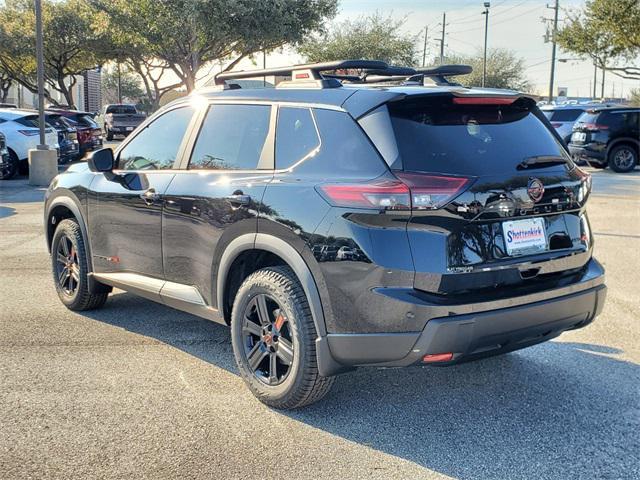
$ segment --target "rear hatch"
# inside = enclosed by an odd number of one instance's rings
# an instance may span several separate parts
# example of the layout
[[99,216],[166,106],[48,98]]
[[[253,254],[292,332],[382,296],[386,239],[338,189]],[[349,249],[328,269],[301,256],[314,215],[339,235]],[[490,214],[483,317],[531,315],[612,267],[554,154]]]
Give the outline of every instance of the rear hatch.
[[433,294],[468,303],[476,293],[483,299],[526,292],[579,274],[591,256],[591,240],[587,220],[583,210],[590,188],[590,177],[573,164],[567,152],[531,99],[520,97],[459,97],[448,95],[408,96],[402,101],[389,103],[388,108],[399,154],[393,173],[411,189],[412,212],[407,229],[416,272],[414,287]]
[[589,111],[580,116],[579,118],[573,126],[570,144],[581,145],[591,143],[597,133],[608,130],[608,125],[598,123],[598,118],[601,116],[599,111]]

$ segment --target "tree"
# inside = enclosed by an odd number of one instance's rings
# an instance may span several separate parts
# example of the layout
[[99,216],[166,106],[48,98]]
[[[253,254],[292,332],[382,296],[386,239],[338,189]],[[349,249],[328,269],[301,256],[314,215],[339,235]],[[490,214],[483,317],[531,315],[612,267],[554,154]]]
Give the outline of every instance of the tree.
[[373,15],[352,20],[348,20],[332,25],[330,29],[323,34],[313,36],[299,46],[298,52],[310,62],[318,62],[345,59],[361,59],[380,60],[392,64],[407,66],[416,65],[416,54],[415,50],[416,36],[407,34],[402,31],[404,20],[395,20],[390,16],[382,16],[377,13]]
[[619,51],[624,55],[630,58],[635,57],[640,51],[640,2],[636,0],[592,0],[587,2],[582,12],[582,16],[593,28],[612,42],[612,47]]
[[629,100],[631,105],[640,107],[640,88],[635,88],[630,91],[630,95]]
[[[120,68],[120,72],[118,74],[118,67],[111,64],[109,68],[103,68],[101,80],[102,95],[104,103],[119,103],[120,97],[125,100],[132,102],[137,102],[145,96],[145,92],[141,87],[140,81],[137,74],[133,72],[126,66]],[[120,90],[120,96],[118,94],[118,83]]]
[[[487,68],[486,87],[491,88],[496,88],[511,89],[521,91],[526,91],[532,86],[525,75],[524,59],[517,57],[511,50],[499,48],[488,49],[487,56]],[[483,58],[483,52],[479,50],[473,55],[449,55],[445,57],[445,63],[454,64],[467,64],[473,66],[473,72],[468,75],[455,77],[455,81],[467,86],[479,86],[482,84]]]
[[109,15],[112,24],[131,33],[135,43],[145,50],[143,57],[160,62],[174,73],[190,93],[195,88],[198,72],[206,63],[229,60],[225,70],[232,68],[245,57],[261,50],[272,50],[288,43],[297,43],[311,33],[321,28],[325,19],[335,16],[338,0],[106,0],[92,0],[93,4]]
[[[45,80],[48,87],[46,93],[49,100],[55,102],[48,91],[55,90],[61,94],[68,105],[75,105],[72,88],[76,85],[76,77],[85,71],[99,66],[104,60],[99,54],[98,46],[103,39],[98,24],[105,21],[104,15],[94,9],[85,0],[66,0],[62,1],[46,0],[42,2],[43,22],[43,37],[49,40],[44,43]],[[35,16],[32,0],[8,0],[0,10],[0,66],[11,75],[13,79],[22,84],[31,91],[36,91],[35,78],[36,74],[35,51]]]
[[602,69],[601,97],[604,97],[605,81],[605,70],[614,59],[623,56],[633,56],[640,51],[639,31],[640,19],[640,7],[637,0],[595,0],[587,2],[583,10],[569,13],[565,26],[558,31],[557,38],[558,44],[565,50],[581,56],[590,58],[595,66]]

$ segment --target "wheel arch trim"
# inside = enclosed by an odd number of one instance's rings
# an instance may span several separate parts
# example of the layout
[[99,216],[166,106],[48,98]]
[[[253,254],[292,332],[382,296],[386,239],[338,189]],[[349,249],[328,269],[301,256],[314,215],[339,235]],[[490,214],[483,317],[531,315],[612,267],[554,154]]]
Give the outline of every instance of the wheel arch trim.
[[631,144],[636,146],[636,148],[640,150],[640,141],[631,137],[619,137],[612,141],[607,147],[606,153],[607,157],[614,148],[618,146],[622,143],[626,143]]
[[56,207],[63,206],[70,210],[78,223],[84,239],[86,253],[88,271],[93,273],[93,262],[87,227],[79,205],[77,200],[75,200],[66,192],[61,192],[58,196],[53,197],[49,199],[45,213],[45,233],[48,250],[51,251],[51,244],[48,231],[51,213]]
[[320,337],[326,336],[326,328],[320,295],[310,270],[300,254],[290,245],[283,240],[266,234],[255,233],[241,235],[229,243],[220,260],[216,284],[216,296],[218,309],[224,303],[224,289],[230,268],[234,260],[245,251],[255,249],[268,251],[281,257],[295,273],[301,283],[309,304],[316,329]]

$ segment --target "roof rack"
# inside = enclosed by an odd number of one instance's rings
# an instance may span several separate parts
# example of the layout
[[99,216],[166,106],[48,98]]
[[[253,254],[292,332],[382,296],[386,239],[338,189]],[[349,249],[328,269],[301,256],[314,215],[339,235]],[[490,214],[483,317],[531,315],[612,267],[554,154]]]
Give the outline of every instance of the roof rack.
[[341,60],[339,61],[327,62],[308,64],[302,64],[290,66],[244,71],[234,71],[218,73],[215,77],[215,83],[218,85],[224,85],[227,80],[251,78],[278,75],[290,75],[292,78],[292,82],[308,84],[313,83],[322,88],[327,88],[336,87],[341,85],[336,76],[326,75],[322,75],[320,72],[342,70],[364,70],[369,69],[384,70],[390,67],[384,62],[369,60]]
[[[290,66],[255,70],[222,72],[215,76],[215,84],[224,86],[228,88],[240,88],[235,84],[226,84],[228,80],[252,78],[276,75],[291,76],[291,82],[281,82],[278,87],[303,88],[312,85],[319,88],[331,88],[340,87],[343,81],[351,83],[366,83],[401,82],[405,85],[423,85],[425,78],[429,78],[437,85],[460,85],[449,81],[445,77],[470,74],[473,68],[468,65],[442,65],[435,67],[421,67],[417,68],[393,66],[381,61],[365,60],[342,60],[337,61],[309,64],[302,64]],[[360,70],[361,74],[322,73],[325,72],[335,72],[339,70]]]

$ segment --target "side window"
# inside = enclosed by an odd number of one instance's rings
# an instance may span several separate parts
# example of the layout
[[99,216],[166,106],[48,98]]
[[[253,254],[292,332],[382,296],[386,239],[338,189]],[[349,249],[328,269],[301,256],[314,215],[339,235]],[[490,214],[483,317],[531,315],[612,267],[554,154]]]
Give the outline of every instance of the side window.
[[317,108],[312,110],[314,115],[321,138],[321,147],[318,153],[308,158],[293,169],[294,174],[339,178],[375,178],[386,171],[386,165],[361,128],[347,113]]
[[185,106],[167,112],[157,118],[151,123],[119,152],[119,168],[126,170],[149,170],[172,169],[180,146],[193,114],[193,107]]
[[210,169],[214,170],[247,169],[257,169],[265,144],[269,129],[271,107],[266,105],[226,105],[220,104],[209,107],[194,147],[189,164],[189,169]]
[[278,117],[276,131],[276,169],[285,169],[290,167],[301,160],[312,152],[321,144],[311,112],[308,108],[281,107],[278,112]]

